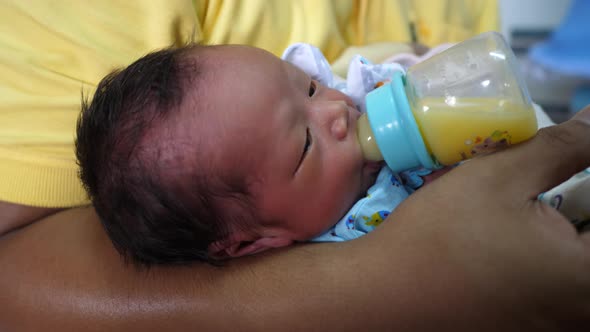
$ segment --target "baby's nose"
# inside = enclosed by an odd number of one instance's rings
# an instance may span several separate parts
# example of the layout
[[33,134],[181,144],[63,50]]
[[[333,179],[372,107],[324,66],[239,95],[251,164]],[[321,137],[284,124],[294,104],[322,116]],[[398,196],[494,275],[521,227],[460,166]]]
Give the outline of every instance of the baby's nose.
[[348,132],[349,120],[348,112],[349,113],[347,104],[344,102],[337,102],[331,105],[331,118],[330,131],[332,136],[338,140],[341,140],[347,137]]

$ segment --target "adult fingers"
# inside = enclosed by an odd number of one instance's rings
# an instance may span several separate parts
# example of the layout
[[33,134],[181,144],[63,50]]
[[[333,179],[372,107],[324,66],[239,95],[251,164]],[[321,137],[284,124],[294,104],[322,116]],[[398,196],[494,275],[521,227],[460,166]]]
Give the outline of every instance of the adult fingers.
[[503,190],[514,190],[522,197],[523,192],[526,198],[534,198],[540,193],[549,189],[564,181],[576,173],[590,166],[590,105],[577,114],[574,118],[562,124],[541,129],[536,136],[527,142],[502,152],[489,156],[486,161],[493,163],[495,176],[502,176],[508,180],[502,182]]

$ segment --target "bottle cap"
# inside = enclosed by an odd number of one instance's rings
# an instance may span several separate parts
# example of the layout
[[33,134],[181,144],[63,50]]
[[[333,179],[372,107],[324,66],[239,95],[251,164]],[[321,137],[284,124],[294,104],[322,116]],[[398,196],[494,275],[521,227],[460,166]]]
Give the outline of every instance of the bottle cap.
[[369,93],[366,98],[367,116],[377,144],[386,163],[394,172],[398,172],[421,166],[430,169],[437,168],[427,149],[411,110],[404,88],[404,74],[400,72],[395,72],[391,82]]

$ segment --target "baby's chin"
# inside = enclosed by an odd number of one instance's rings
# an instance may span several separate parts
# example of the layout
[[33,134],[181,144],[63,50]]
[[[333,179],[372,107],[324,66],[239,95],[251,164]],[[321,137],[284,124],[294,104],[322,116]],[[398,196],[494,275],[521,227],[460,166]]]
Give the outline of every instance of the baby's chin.
[[365,195],[367,191],[375,182],[378,174],[381,169],[384,165],[384,162],[379,162],[365,161],[362,172],[363,172],[362,178],[363,180],[362,182],[361,195]]

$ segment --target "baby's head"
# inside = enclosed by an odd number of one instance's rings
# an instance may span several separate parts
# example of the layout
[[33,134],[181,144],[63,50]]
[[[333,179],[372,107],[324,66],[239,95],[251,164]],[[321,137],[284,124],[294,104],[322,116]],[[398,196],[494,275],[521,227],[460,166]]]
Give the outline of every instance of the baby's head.
[[340,92],[320,85],[299,69],[262,50],[245,46],[208,46],[192,45],[184,48],[163,50],[145,56],[123,70],[108,75],[99,85],[91,102],[84,102],[78,125],[76,147],[81,177],[106,230],[118,251],[140,263],[174,263],[242,256],[312,238],[320,234],[333,225],[374,181],[377,168],[364,162],[356,136],[356,120],[359,114],[351,100]]

